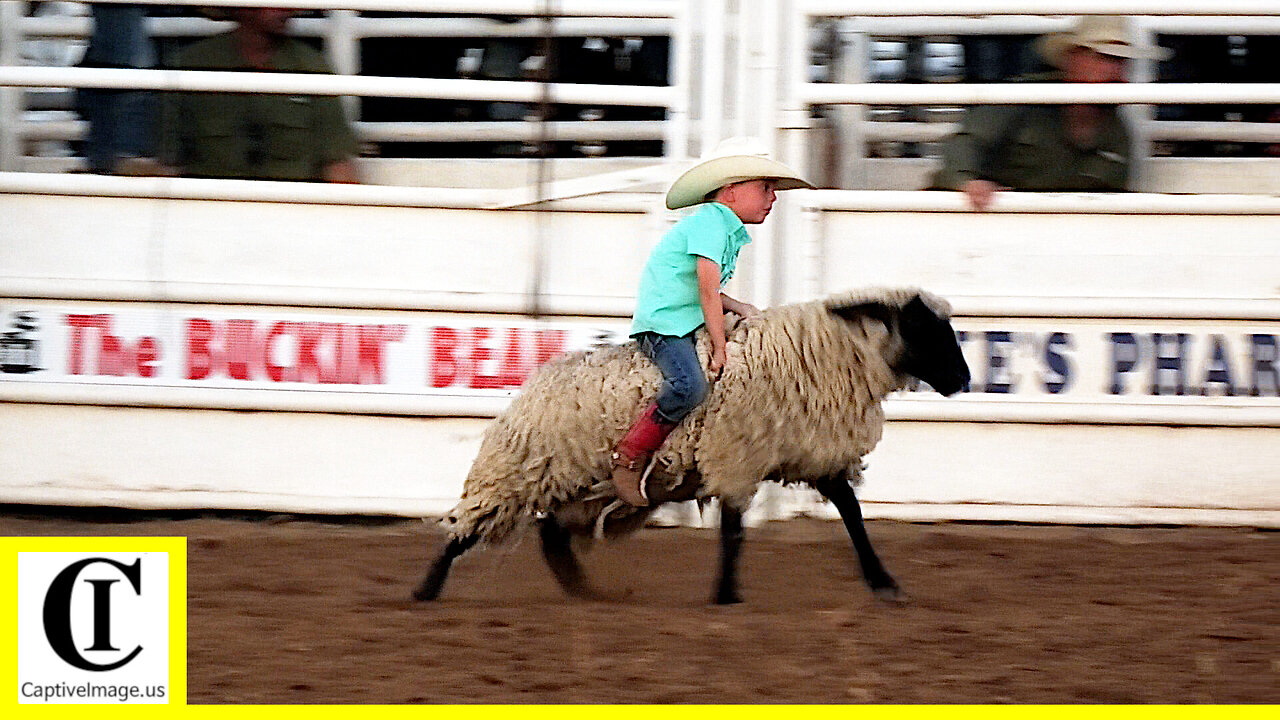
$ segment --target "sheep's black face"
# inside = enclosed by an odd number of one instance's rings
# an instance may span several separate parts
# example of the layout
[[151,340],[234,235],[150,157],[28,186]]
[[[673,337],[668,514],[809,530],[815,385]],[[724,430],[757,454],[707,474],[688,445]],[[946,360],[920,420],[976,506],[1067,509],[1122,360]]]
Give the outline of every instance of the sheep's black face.
[[955,332],[949,321],[938,316],[917,296],[898,313],[897,324],[904,346],[903,353],[897,364],[896,369],[924,381],[945,397],[969,388],[970,372],[957,341]]
[[916,296],[902,308],[891,307],[878,301],[862,302],[830,308],[832,312],[852,322],[860,322],[865,318],[871,318],[883,323],[890,332],[897,333],[902,341],[902,354],[893,365],[893,369],[924,381],[946,397],[969,388],[970,373],[956,338],[955,332],[948,320],[935,314],[920,297]]

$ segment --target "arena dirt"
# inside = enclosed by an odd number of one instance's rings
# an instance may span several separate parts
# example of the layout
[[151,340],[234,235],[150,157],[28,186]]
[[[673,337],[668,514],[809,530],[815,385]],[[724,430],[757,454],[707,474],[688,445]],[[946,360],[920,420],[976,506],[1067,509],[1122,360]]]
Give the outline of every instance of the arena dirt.
[[158,516],[11,510],[0,518],[3,535],[179,535],[189,537],[189,703],[1277,703],[1280,695],[1280,533],[1256,530],[945,524],[869,523],[870,535],[911,600],[900,608],[876,603],[862,584],[847,537],[839,523],[804,519],[749,529],[742,560],[743,604],[724,608],[707,604],[717,555],[715,530],[648,529],[626,541],[583,554],[589,575],[615,598],[604,603],[565,599],[549,577],[532,537],[512,547],[473,552],[458,563],[439,603],[417,604],[407,598],[444,540],[437,528],[415,521],[332,522],[298,517]]

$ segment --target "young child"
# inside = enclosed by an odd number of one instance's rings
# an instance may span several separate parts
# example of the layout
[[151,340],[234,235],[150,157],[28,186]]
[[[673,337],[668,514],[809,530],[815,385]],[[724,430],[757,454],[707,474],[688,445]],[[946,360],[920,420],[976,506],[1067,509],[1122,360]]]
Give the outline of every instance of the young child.
[[708,370],[712,380],[717,380],[726,362],[724,320],[726,310],[747,318],[759,313],[759,309],[721,293],[721,288],[733,276],[740,248],[751,241],[744,224],[761,224],[772,209],[776,190],[813,187],[793,170],[769,158],[761,143],[748,137],[727,139],[674,182],[666,196],[666,207],[672,210],[702,204],[701,208],[679,221],[664,235],[651,254],[641,277],[632,331],[642,351],[657,364],[665,379],[654,402],[648,406],[614,449],[612,481],[621,500],[635,506],[648,506],[643,479],[647,463],[675,426],[705,398],[709,385],[695,351],[694,332],[706,324],[712,347]]

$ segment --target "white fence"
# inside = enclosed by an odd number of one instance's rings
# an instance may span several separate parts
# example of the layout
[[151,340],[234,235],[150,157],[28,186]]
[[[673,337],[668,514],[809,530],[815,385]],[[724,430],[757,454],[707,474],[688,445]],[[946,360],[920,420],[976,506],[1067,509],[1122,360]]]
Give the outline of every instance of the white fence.
[[[331,512],[439,513],[450,507],[479,441],[484,418],[501,410],[540,356],[623,336],[635,278],[650,243],[668,220],[657,194],[633,194],[606,204],[570,200],[547,212],[477,209],[482,197],[436,197],[428,190],[208,181],[0,173],[0,208],[23,221],[0,228],[0,315],[6,342],[0,409],[11,440],[0,443],[1,497],[11,502],[110,503],[147,507],[203,505]],[[991,213],[971,214],[952,193],[794,191],[782,197],[796,226],[745,249],[737,292],[758,301],[754,287],[771,288],[773,304],[869,284],[920,284],[953,300],[975,391],[954,400],[914,393],[891,401],[885,443],[872,457],[864,494],[870,516],[1084,522],[1172,522],[1280,525],[1273,450],[1280,424],[1280,305],[1276,292],[1278,199],[1252,196],[1005,195]],[[810,496],[768,492],[755,518],[823,511]]]
[[[339,78],[305,82],[294,78],[215,77],[201,72],[188,78],[134,72],[19,68],[19,47],[26,38],[84,38],[89,30],[87,19],[26,18],[22,2],[0,1],[0,170],[70,168],[69,161],[23,159],[23,146],[39,141],[78,139],[84,124],[64,116],[24,118],[20,87],[127,87],[288,92],[293,90],[350,96],[370,96],[666,107],[666,121],[565,121],[540,129],[528,122],[400,122],[356,123],[362,138],[380,142],[455,142],[506,139],[530,142],[543,138],[590,141],[662,139],[667,157],[693,156],[725,134],[771,135],[779,127],[811,127],[810,107],[847,104],[952,106],[960,104],[1096,99],[1143,105],[1155,103],[1277,103],[1277,85],[1151,86],[1155,68],[1149,61],[1135,64],[1137,83],[1125,88],[1094,89],[1080,94],[1064,87],[900,86],[869,82],[869,37],[1052,31],[1065,26],[1064,14],[1119,12],[1140,14],[1134,31],[1149,42],[1156,33],[1280,33],[1280,11],[1270,2],[1236,2],[1196,8],[1193,3],[1061,2],[1036,4],[1037,16],[1026,16],[1027,3],[892,3],[828,2],[787,4],[778,0],[610,3],[592,2],[290,2],[291,6],[331,10],[329,17],[297,20],[297,32],[322,38]],[[584,34],[670,37],[669,85],[659,88],[565,86],[494,80],[380,78],[361,76],[359,42],[370,37],[494,37],[567,36]],[[951,123],[875,122],[861,109],[837,113],[836,141],[852,165],[865,155],[868,141],[935,141],[953,130]],[[1280,142],[1280,125],[1270,123],[1156,122],[1148,109],[1137,108],[1140,150],[1152,141],[1184,139]],[[811,83],[814,21],[847,18],[839,27],[841,56],[831,60],[835,82]],[[210,32],[226,24],[195,18],[153,18],[149,29],[158,37]],[[363,17],[359,11],[509,13],[529,19],[511,24],[461,17]],[[835,174],[843,184],[869,175],[862,167]]]
[[[1280,86],[1132,85],[1106,88],[927,86],[809,82],[806,32],[812,20],[862,12],[868,33],[918,23],[917,30],[978,22],[959,14],[1019,12],[1011,2],[903,2],[872,11],[855,2],[823,3],[744,2],[652,3],[296,3],[316,7],[492,12],[644,12],[674,24],[673,83],[661,88],[568,87],[361,77],[222,74],[22,67],[12,61],[14,2],[1,0],[0,148],[35,130],[10,120],[19,88],[47,85],[224,89],[332,94],[536,98],[549,91],[587,102],[647,103],[666,108],[667,158],[647,167],[520,190],[326,185],[0,171],[0,422],[8,429],[0,442],[0,501],[162,507],[203,506],[325,512],[441,513],[453,503],[488,417],[502,409],[532,367],[554,351],[610,341],[624,334],[638,272],[653,240],[675,216],[662,210],[659,190],[688,156],[728,133],[760,134],[790,162],[813,167],[814,105],[1089,100],[1132,102],[1280,102]],[[861,493],[871,517],[1089,522],[1176,522],[1280,526],[1275,450],[1280,424],[1280,199],[1264,195],[1000,194],[990,213],[972,214],[955,193],[821,190],[783,192],[771,221],[754,231],[732,291],[768,306],[869,284],[918,285],[952,299],[975,391],[954,400],[910,392],[888,403],[891,421]],[[1208,11],[1177,0],[1155,3],[1113,1],[1037,4],[1037,12],[1145,12],[1179,26],[1201,20],[1220,28],[1280,17],[1275,3],[1227,2]],[[810,496],[764,492],[756,518],[822,511]],[[896,15],[929,11],[938,25]]]

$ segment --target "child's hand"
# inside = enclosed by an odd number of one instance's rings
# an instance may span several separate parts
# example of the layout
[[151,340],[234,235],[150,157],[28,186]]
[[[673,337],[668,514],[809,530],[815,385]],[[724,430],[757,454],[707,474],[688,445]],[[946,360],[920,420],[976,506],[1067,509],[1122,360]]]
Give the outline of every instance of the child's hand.
[[741,302],[740,304],[739,313],[744,319],[758,316],[762,313],[757,307],[749,303]]
[[709,361],[708,370],[708,374],[711,380],[715,381],[719,379],[726,363],[726,351],[723,345],[713,346]]

